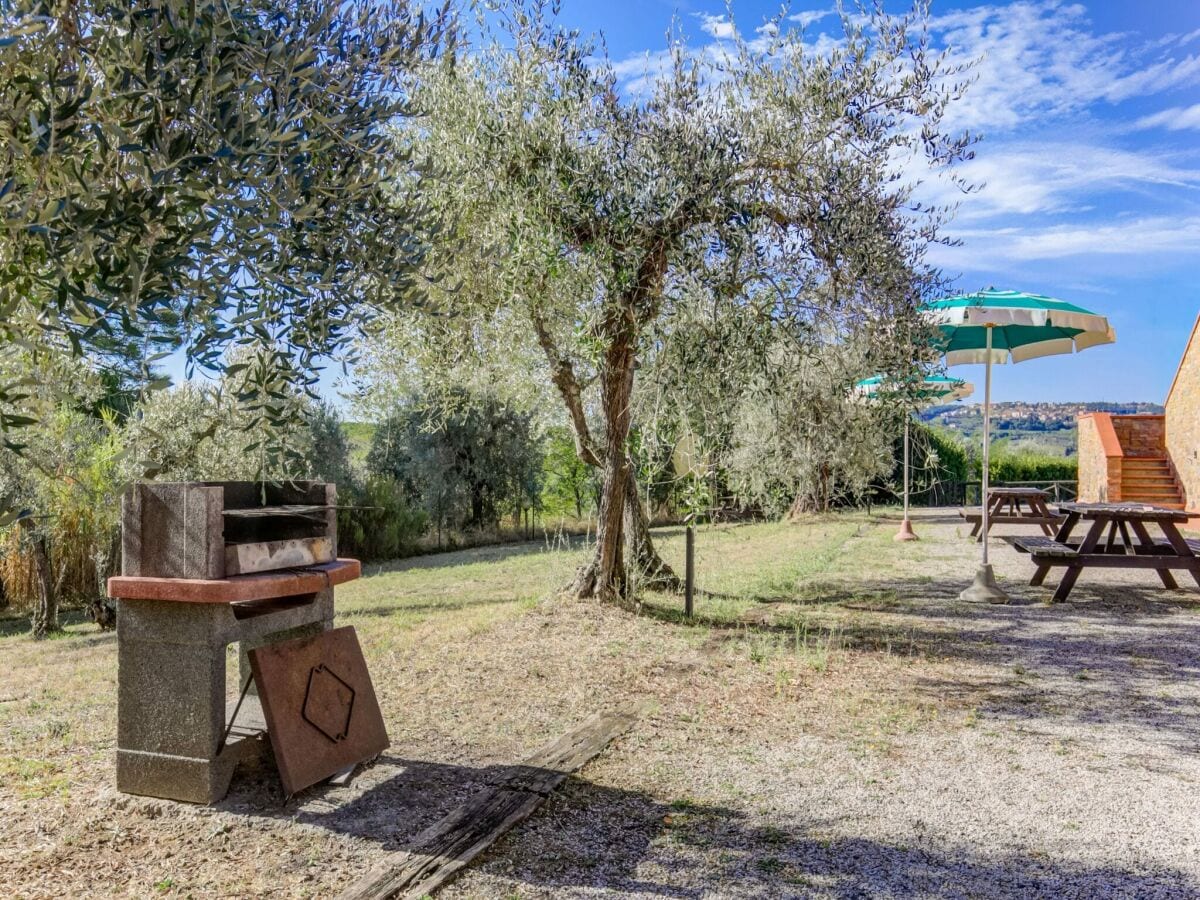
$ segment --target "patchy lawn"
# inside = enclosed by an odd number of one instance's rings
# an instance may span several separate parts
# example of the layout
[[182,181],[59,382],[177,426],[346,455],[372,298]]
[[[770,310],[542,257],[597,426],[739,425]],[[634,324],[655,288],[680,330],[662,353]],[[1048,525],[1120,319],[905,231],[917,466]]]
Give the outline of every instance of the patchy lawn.
[[[285,804],[272,772],[245,772],[221,805],[205,808],[119,795],[112,786],[115,721],[115,639],[79,622],[54,641],[36,645],[22,634],[23,623],[0,623],[0,887],[4,896],[329,896],[481,786],[496,770],[602,709],[638,702],[648,710],[636,725],[440,895],[448,897],[670,896],[1127,896],[1200,897],[1200,590],[1163,593],[1154,574],[1085,573],[1067,605],[1048,606],[1049,589],[1028,587],[1029,561],[997,542],[993,561],[1017,603],[1000,608],[958,602],[978,552],[954,518],[934,513],[918,522],[921,544],[894,545],[895,520],[857,514],[816,518],[800,524],[705,528],[698,538],[698,617],[684,622],[681,597],[651,595],[641,615],[551,597],[582,557],[582,550],[530,544],[444,554],[376,568],[338,592],[339,622],[359,629],[393,745],[347,787],[316,787]],[[659,534],[667,558],[682,559],[682,533],[668,528]]]

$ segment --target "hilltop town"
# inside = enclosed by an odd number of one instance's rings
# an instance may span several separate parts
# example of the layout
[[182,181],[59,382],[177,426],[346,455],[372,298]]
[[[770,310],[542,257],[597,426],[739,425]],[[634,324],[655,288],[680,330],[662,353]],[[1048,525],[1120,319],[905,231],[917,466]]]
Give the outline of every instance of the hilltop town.
[[[1004,439],[1012,449],[1028,450],[1067,455],[1075,453],[1076,415],[1085,412],[1111,412],[1116,414],[1163,413],[1162,405],[1140,402],[1117,403],[1111,402],[1074,403],[1017,401],[992,403],[993,443]],[[977,442],[982,425],[982,406],[975,403],[958,403],[930,408],[921,412],[921,420],[955,434],[966,442]]]

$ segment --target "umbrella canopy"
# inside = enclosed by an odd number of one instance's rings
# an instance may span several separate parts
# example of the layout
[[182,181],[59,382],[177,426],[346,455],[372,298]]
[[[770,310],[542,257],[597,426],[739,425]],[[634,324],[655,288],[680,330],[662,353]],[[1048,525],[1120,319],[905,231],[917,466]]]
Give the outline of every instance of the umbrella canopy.
[[[1051,355],[1064,354],[1115,341],[1115,333],[1105,317],[1071,303],[1037,294],[990,289],[942,299],[926,305],[923,309],[941,329],[945,341],[942,348],[948,365],[991,362],[995,363],[1018,362]],[[987,348],[989,331],[991,339],[991,352]]]
[[931,375],[919,380],[907,381],[898,381],[885,375],[876,375],[856,383],[856,391],[864,396],[884,398],[893,395],[900,398],[907,393],[922,402],[953,401],[963,399],[971,395],[974,389],[973,384],[944,375]]

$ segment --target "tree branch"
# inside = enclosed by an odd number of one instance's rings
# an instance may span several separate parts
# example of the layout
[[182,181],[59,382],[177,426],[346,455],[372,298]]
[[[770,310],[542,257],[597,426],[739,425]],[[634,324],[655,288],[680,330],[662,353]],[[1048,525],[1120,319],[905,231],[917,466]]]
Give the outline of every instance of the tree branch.
[[571,421],[576,450],[581,460],[590,466],[601,467],[602,461],[591,435],[582,403],[582,388],[571,363],[559,351],[543,317],[537,311],[531,310],[530,316],[539,344],[543,350],[550,366],[552,380],[565,402]]

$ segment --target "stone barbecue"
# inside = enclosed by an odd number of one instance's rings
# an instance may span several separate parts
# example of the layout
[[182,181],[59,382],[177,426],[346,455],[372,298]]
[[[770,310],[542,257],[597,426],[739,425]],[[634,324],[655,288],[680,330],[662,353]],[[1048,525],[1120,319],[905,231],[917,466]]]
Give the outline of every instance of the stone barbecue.
[[123,792],[201,803],[214,803],[225,795],[239,760],[266,750],[257,695],[233,722],[243,704],[226,699],[226,647],[238,642],[241,694],[256,695],[250,656],[259,647],[321,636],[334,626],[333,587],[360,576],[359,561],[337,558],[336,487],[326,483],[200,482],[134,484],[122,499],[122,574],[109,580],[109,594],[117,600],[119,648],[117,786]]

